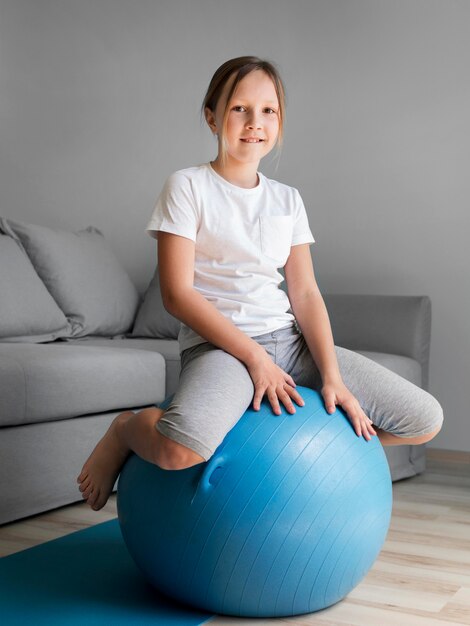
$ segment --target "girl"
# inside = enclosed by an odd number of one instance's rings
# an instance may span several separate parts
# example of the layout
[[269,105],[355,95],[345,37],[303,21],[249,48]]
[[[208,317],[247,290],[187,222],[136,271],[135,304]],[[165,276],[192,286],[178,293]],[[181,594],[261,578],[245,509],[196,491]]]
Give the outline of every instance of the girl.
[[[284,87],[274,65],[254,57],[240,57],[224,63],[212,77],[203,105],[206,122],[218,140],[218,154],[213,162],[179,171],[168,178],[148,226],[149,233],[158,239],[158,260],[163,301],[167,310],[182,322],[179,338],[182,364],[179,387],[168,409],[148,408],[136,414],[130,411],[118,415],[87,461],[78,479],[83,497],[94,510],[104,507],[122,466],[131,451],[164,469],[183,469],[207,460],[251,403],[256,411],[265,395],[275,414],[281,414],[281,405],[292,415],[303,402],[295,383],[320,390],[329,414],[339,405],[345,410],[357,435],[369,440],[377,434],[383,445],[420,444],[431,440],[442,427],[442,410],[434,397],[371,360],[335,345],[326,309],[315,279],[309,248],[313,240],[302,199],[296,189],[267,178],[257,170],[261,159],[282,142],[284,117]],[[289,295],[279,288],[283,266]]]

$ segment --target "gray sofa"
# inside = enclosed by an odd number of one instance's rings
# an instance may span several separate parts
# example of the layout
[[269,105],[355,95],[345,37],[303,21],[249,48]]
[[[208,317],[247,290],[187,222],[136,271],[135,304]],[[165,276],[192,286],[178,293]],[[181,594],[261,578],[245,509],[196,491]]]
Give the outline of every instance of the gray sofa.
[[[74,233],[0,219],[0,524],[65,505],[81,499],[75,480],[88,454],[116,415],[124,409],[137,409],[159,403],[176,388],[179,373],[178,322],[164,310],[161,300],[157,272],[142,298],[98,230],[91,228]],[[428,374],[431,308],[428,297],[392,296],[325,295],[337,344],[361,352],[420,386],[427,387]],[[424,470],[424,446],[401,446],[386,449],[393,480],[409,477]]]

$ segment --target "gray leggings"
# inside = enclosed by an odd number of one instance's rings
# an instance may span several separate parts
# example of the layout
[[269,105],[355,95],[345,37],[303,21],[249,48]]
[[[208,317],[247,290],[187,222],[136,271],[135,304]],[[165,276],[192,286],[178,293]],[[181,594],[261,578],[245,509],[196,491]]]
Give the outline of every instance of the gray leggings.
[[[189,448],[207,460],[211,457],[228,432],[240,418],[253,400],[254,386],[247,369],[243,363],[228,353],[206,342],[185,350],[182,354],[179,386],[168,408],[156,426],[163,435]],[[433,396],[405,379],[367,358],[344,348],[336,347],[337,357],[343,381],[356,398],[374,425],[399,437],[415,437],[433,432],[440,426],[443,420],[442,408]],[[292,377],[296,384],[317,390],[321,390],[321,377],[302,335],[293,326],[255,337],[255,341],[264,347],[275,363]]]

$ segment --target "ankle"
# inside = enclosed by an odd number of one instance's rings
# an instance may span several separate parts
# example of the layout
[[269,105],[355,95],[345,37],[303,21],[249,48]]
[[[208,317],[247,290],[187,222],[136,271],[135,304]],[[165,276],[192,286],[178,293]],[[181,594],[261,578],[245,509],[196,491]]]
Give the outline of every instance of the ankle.
[[127,443],[126,428],[127,423],[135,417],[135,413],[129,411],[119,414],[115,419],[112,425],[114,429],[115,434],[122,449],[129,451],[129,447]]

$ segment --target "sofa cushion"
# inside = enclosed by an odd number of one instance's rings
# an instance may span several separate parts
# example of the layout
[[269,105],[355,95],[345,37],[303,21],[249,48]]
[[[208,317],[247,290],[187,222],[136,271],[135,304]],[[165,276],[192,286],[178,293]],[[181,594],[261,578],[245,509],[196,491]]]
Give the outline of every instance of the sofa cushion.
[[422,369],[419,362],[409,357],[398,355],[379,352],[356,350],[356,352],[365,356],[394,372],[418,386],[422,386]]
[[179,345],[177,341],[173,339],[133,338],[120,336],[111,338],[95,337],[89,337],[66,340],[71,343],[83,346],[98,346],[111,349],[116,348],[131,348],[147,350],[159,352],[165,358],[166,368],[166,390],[165,395],[167,396],[175,392],[178,383],[181,366],[180,361]]
[[138,312],[135,321],[130,337],[147,337],[165,339],[171,338],[177,339],[180,328],[180,321],[167,312],[163,304],[161,293],[158,268],[149,284]]
[[44,342],[68,335],[70,330],[67,320],[39,277],[27,256],[15,240],[9,236],[0,234],[0,341],[19,342],[23,341],[34,342]]
[[40,226],[17,223],[3,218],[0,221],[0,229],[16,239],[26,252],[39,276],[69,321],[72,336],[82,336],[90,334],[103,335],[112,335],[129,331],[133,322],[139,303],[138,293],[125,270],[121,266],[106,242],[101,232],[91,227],[75,233]]
[[63,342],[56,342],[51,344],[0,343],[0,376],[2,391],[0,395],[0,426],[7,426],[64,419],[107,411],[127,409],[160,403],[165,397],[165,360],[158,352],[125,348],[108,349],[97,347],[84,347]]

